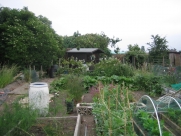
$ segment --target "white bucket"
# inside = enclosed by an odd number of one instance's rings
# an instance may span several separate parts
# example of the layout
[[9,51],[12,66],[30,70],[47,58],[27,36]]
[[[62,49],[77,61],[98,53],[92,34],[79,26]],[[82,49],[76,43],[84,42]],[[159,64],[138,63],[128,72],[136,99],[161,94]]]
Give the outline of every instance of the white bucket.
[[29,93],[29,104],[30,108],[34,110],[38,110],[39,114],[42,116],[46,116],[48,112],[49,108],[49,93],[48,84],[43,82],[35,82],[30,84]]

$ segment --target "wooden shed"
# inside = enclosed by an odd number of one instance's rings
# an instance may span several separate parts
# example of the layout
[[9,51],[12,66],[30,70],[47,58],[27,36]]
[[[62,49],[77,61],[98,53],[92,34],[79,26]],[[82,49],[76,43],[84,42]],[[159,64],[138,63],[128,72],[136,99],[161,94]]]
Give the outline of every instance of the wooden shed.
[[78,48],[74,48],[67,50],[67,56],[68,58],[73,57],[78,59],[79,60],[85,60],[85,62],[89,62],[93,60],[94,60],[95,63],[98,63],[99,61],[100,53],[104,53],[101,49],[97,48],[84,48],[76,49]]
[[176,50],[170,50],[169,53],[170,66],[181,66],[181,52],[177,52]]

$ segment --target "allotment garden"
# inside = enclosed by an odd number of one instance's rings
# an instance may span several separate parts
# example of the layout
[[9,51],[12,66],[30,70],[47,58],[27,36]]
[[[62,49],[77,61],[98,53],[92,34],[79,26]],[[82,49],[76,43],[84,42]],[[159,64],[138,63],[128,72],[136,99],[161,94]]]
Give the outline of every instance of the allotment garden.
[[[0,99],[1,104],[0,127],[0,134],[10,136],[15,135],[24,136],[37,135],[64,136],[81,135],[112,136],[159,136],[179,136],[181,131],[181,97],[180,93],[181,85],[181,67],[165,67],[158,65],[144,64],[138,68],[137,68],[125,63],[121,63],[117,58],[104,58],[98,64],[90,63],[86,66],[94,68],[89,71],[81,61],[73,60],[62,60],[62,63],[58,65],[53,72],[54,77],[48,87],[49,89],[48,106],[46,114],[40,114],[41,107],[37,109],[25,102],[21,102],[29,98],[28,93],[21,95],[17,95],[17,99],[10,103],[7,102],[8,96],[13,95],[11,90],[7,90],[6,86],[15,82],[20,81],[24,83],[28,83],[28,87],[30,92],[32,82],[37,82],[42,83],[46,82],[47,75],[42,71],[38,71],[30,69],[25,70],[21,70],[16,66],[3,66],[0,70],[0,86],[1,90]],[[94,121],[89,125],[89,117],[92,117]],[[91,102],[86,101],[86,99],[91,99]],[[87,125],[81,126],[87,121]],[[86,97],[87,93],[89,97]]]

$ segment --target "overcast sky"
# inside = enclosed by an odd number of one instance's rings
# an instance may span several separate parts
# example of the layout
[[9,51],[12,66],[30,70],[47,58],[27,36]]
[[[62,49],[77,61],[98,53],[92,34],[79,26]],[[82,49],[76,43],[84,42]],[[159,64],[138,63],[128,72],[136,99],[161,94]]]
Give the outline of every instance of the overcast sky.
[[64,36],[71,36],[75,31],[79,31],[81,34],[94,33],[101,34],[99,33],[104,32],[108,37],[112,38],[114,36],[123,40],[116,45],[123,51],[127,51],[127,45],[132,44],[138,44],[140,47],[144,45],[146,50],[149,46],[145,43],[151,42],[151,35],[155,35],[158,34],[162,37],[166,37],[170,49],[176,48],[179,52],[181,49],[181,0],[0,0],[1,6],[19,9],[21,9],[25,6],[37,16],[40,15],[47,17],[52,22],[52,26],[57,33],[58,34]]

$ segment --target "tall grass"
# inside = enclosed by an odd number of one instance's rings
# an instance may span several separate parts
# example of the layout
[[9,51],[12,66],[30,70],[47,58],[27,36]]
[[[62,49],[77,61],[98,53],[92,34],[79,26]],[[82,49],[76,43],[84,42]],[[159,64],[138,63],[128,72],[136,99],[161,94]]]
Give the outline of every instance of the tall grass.
[[30,112],[28,107],[23,108],[18,102],[16,102],[11,105],[6,105],[2,113],[1,111],[0,120],[0,131],[1,135],[8,135],[6,136],[16,135],[20,136],[29,135],[28,132],[29,128],[36,122],[36,119],[38,116],[37,112],[33,111]]
[[6,66],[2,66],[4,67],[0,68],[0,88],[2,88],[6,86],[7,84],[11,83],[14,79],[13,78],[15,75],[18,69],[16,65],[14,65],[10,67]]

